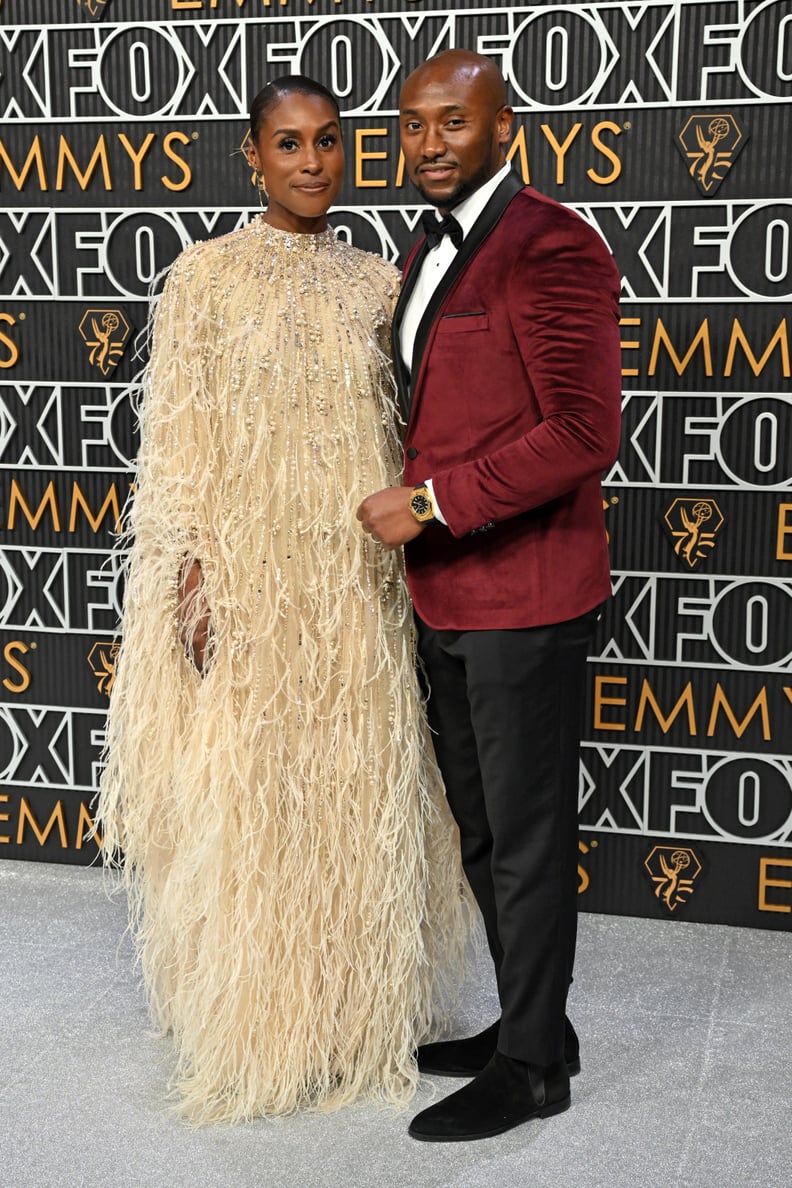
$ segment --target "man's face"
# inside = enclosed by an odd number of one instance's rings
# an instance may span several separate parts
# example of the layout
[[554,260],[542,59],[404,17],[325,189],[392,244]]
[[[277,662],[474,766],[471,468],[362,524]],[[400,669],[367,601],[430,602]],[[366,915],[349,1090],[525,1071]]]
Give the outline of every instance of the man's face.
[[450,210],[494,175],[503,163],[503,147],[508,140],[513,112],[509,106],[499,106],[488,80],[472,70],[453,69],[429,62],[407,79],[400,98],[400,131],[407,172],[411,180],[426,200],[444,211]]

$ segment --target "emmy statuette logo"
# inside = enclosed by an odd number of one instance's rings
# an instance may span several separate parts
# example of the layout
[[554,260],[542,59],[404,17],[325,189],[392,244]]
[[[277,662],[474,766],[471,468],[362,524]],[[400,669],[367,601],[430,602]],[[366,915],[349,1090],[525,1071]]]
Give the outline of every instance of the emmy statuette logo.
[[675,142],[684,159],[688,162],[690,175],[695,181],[703,196],[712,196],[721,184],[748,139],[731,114],[691,115]]
[[105,13],[110,4],[110,0],[76,0],[77,4],[86,15],[94,19],[101,19]]
[[702,869],[701,864],[693,850],[687,847],[655,846],[645,860],[644,865],[655,886],[655,896],[672,913],[680,906],[686,903],[694,888],[694,883]]
[[79,326],[80,333],[90,352],[88,361],[106,377],[113,371],[122,358],[131,330],[129,323],[120,309],[88,309],[84,314]]
[[96,680],[98,691],[105,694],[109,698],[114,684],[116,672],[116,659],[121,645],[117,642],[97,641],[92,647],[87,657],[87,661]]
[[664,522],[674,542],[674,553],[691,569],[708,556],[715,543],[715,537],[723,523],[723,516],[715,500],[710,498],[676,498],[664,515]]

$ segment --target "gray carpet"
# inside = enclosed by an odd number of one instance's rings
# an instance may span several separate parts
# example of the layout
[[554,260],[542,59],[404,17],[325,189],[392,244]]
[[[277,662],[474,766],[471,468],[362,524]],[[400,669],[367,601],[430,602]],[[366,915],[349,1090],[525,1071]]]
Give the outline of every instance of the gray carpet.
[[[3,1188],[343,1188],[510,1188],[678,1188],[786,1188],[792,1181],[792,965],[789,934],[628,918],[582,915],[577,974],[569,1011],[582,1036],[583,1073],[573,1081],[573,1108],[555,1119],[531,1122],[507,1134],[478,1143],[432,1145],[413,1142],[404,1132],[410,1114],[357,1106],[341,1112],[193,1131],[171,1116],[165,1097],[170,1045],[151,1035],[125,929],[125,904],[107,898],[100,870],[0,860],[0,1044],[0,1183]],[[456,1021],[459,1033],[484,1026],[495,1016],[495,998],[486,965],[472,960],[465,1004]],[[450,1083],[426,1077],[414,1102],[417,1109],[428,1103]]]

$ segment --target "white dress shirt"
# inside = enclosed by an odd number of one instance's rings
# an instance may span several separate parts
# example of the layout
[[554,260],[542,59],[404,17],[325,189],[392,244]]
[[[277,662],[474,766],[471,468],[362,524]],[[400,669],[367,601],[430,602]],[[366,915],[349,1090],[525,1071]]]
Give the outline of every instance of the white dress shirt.
[[[409,371],[412,365],[414,346],[418,328],[427,306],[456,255],[457,249],[447,234],[425,256],[402,318],[399,336],[401,355]],[[511,165],[507,162],[494,176],[456,206],[451,212],[461,226],[464,240],[474,225],[498,186],[511,171]],[[446,523],[435,498],[432,481],[428,479],[426,483],[432,499],[435,516],[442,524]]]
[[[400,329],[400,345],[402,357],[408,369],[411,368],[415,340],[419,324],[429,302],[456,255],[457,249],[447,234],[439,243],[426,254],[404,312]],[[463,230],[463,237],[467,236],[498,186],[511,171],[511,166],[507,163],[490,179],[451,211]]]

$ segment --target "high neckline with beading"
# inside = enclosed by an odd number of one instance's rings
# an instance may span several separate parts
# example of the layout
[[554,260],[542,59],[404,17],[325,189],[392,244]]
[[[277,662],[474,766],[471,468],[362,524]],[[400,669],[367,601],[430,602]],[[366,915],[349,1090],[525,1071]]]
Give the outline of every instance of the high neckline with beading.
[[258,216],[250,225],[257,235],[271,246],[278,247],[295,254],[309,254],[329,249],[336,245],[337,241],[334,230],[330,225],[323,231],[315,233],[297,233],[276,228],[265,222],[263,216]]

